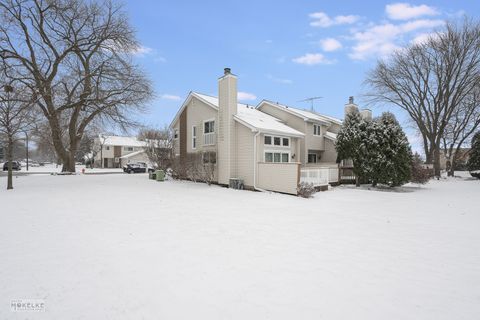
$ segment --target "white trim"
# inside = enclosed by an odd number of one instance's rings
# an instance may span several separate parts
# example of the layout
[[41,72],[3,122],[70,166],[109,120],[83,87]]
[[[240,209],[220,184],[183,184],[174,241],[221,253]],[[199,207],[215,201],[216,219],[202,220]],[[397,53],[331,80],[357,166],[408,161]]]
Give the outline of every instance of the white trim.
[[191,136],[192,134],[191,140],[192,150],[195,150],[197,146],[197,129],[196,131],[197,127],[194,125],[192,125],[192,129]]
[[[320,137],[322,136],[322,126],[319,124],[313,123],[313,136]],[[318,131],[315,128],[319,129],[320,133],[321,134],[316,134],[315,131]]]
[[[256,109],[261,109],[261,108],[264,103],[269,105],[280,110],[282,110],[303,120],[307,122],[316,121],[314,122],[319,122],[325,125],[330,125],[329,121],[334,121],[330,120],[321,120],[308,117],[306,117],[296,112],[295,111],[296,108],[292,107],[287,107],[289,106],[277,104],[271,101],[263,99],[257,106]],[[322,115],[316,114],[315,115],[319,117],[323,117]]]

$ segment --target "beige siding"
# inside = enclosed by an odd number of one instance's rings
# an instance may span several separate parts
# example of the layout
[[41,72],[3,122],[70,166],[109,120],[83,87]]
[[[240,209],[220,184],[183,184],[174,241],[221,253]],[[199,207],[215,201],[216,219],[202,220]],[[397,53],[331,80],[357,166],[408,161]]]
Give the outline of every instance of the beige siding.
[[237,178],[243,179],[244,185],[250,187],[254,186],[253,178],[254,174],[254,165],[257,161],[254,161],[254,138],[255,134],[248,128],[243,125],[236,123],[236,143],[235,143],[237,150],[236,152],[237,156],[237,161],[235,170]]
[[333,141],[329,139],[325,139],[325,150],[322,155],[321,160],[321,162],[332,163],[336,163],[337,153],[335,149],[335,146]]
[[258,187],[267,190],[286,193],[297,195],[297,190],[299,175],[299,163],[258,163]]
[[[186,130],[187,134],[187,153],[202,151],[216,151],[216,145],[204,146],[204,121],[211,120],[215,120],[215,132],[218,132],[217,111],[200,100],[194,97],[193,97],[189,104],[186,108],[187,112],[187,126]],[[196,126],[197,134],[197,145],[196,149],[193,149],[192,144],[192,131],[193,126]]]
[[303,132],[305,135],[306,154],[308,154],[308,150],[324,150],[325,146],[324,145],[324,139],[323,135],[326,131],[327,126],[321,125],[321,129],[322,135],[318,136],[312,134],[314,133],[313,123],[309,122],[305,122],[305,130],[304,128]]

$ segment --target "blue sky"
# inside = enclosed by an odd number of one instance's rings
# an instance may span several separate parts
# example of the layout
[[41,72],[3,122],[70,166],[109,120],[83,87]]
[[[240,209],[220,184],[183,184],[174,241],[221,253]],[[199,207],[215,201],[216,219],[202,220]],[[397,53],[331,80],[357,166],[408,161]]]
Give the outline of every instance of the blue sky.
[[[315,102],[315,111],[342,118],[344,105],[350,95],[357,96],[356,101],[361,104],[362,83],[366,73],[372,68],[378,58],[386,55],[397,47],[415,41],[419,41],[428,33],[441,26],[445,19],[457,19],[466,13],[478,19],[480,5],[475,1],[418,1],[410,2],[358,1],[260,1],[207,1],[181,1],[128,0],[124,4],[142,46],[136,54],[136,60],[147,71],[154,83],[157,96],[144,120],[146,124],[160,126],[169,123],[190,90],[217,95],[217,79],[222,73],[224,67],[230,67],[237,76],[241,100],[246,103],[255,104],[264,98],[303,108],[310,108],[309,104],[299,101],[312,96],[323,96],[322,100]],[[398,110],[392,109],[403,123],[405,118]],[[374,114],[381,113],[381,109],[374,109]]]

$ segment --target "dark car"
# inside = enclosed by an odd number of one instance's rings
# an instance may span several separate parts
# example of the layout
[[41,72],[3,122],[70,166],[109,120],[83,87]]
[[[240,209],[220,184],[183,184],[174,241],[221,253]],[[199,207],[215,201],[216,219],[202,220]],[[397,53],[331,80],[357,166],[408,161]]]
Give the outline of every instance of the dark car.
[[132,164],[128,164],[123,167],[123,171],[126,173],[146,173],[147,171],[147,166],[143,164],[139,163],[130,163]]
[[[16,161],[12,161],[12,170],[16,171],[20,171],[21,170],[21,166],[20,162]],[[5,162],[3,166],[3,171],[8,171],[8,166],[9,162]]]

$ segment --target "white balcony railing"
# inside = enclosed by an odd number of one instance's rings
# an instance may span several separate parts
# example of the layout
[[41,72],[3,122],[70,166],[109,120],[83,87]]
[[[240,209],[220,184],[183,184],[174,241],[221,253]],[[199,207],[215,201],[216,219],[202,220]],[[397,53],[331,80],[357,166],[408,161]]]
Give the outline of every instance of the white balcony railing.
[[321,167],[323,168],[304,168],[299,171],[301,171],[300,182],[310,183],[316,186],[324,186],[330,183],[334,183],[338,182],[338,177],[339,169],[337,168]]
[[214,145],[215,143],[215,133],[213,132],[211,133],[204,133],[204,139],[203,144],[206,145]]

